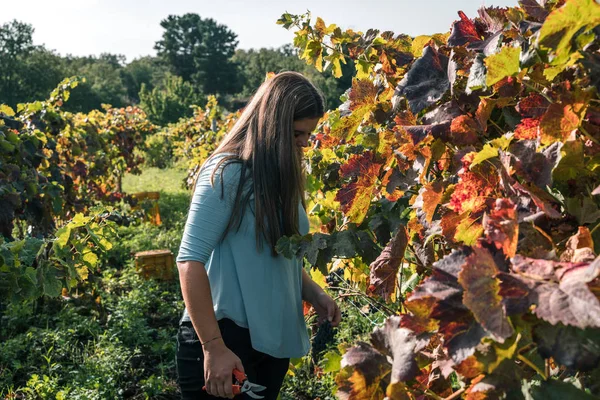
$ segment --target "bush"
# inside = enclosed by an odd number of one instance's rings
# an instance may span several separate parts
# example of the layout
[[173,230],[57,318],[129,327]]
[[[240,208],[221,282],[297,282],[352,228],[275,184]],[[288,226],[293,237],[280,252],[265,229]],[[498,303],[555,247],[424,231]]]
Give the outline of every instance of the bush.
[[158,133],[147,137],[145,142],[146,148],[145,157],[145,165],[148,167],[156,167],[162,169],[166,168],[172,164],[173,153],[172,150],[172,146],[168,137],[160,132]]

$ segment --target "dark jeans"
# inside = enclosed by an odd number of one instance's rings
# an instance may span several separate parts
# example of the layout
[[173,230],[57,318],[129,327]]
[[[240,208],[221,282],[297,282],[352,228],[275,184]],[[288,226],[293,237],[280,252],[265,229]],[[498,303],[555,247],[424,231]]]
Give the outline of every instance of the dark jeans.
[[[266,390],[256,393],[264,397],[264,400],[276,400],[280,389],[289,366],[289,358],[282,359],[271,356],[255,350],[251,346],[249,330],[238,326],[232,321],[228,319],[220,319],[218,323],[225,345],[240,358],[246,374],[250,382],[266,386]],[[178,382],[182,395],[182,399],[200,399],[205,400],[222,398],[209,395],[201,389],[205,385],[204,376],[204,361],[202,347],[191,322],[184,322],[180,324],[177,339],[178,344],[177,348],[176,359]],[[234,397],[238,399],[252,399],[246,394]]]

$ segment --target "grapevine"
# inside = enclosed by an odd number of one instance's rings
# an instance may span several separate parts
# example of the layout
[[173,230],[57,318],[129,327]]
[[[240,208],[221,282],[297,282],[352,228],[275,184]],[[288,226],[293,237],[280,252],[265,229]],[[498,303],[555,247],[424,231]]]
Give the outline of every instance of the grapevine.
[[284,14],[277,23],[295,31],[294,43],[305,61],[339,76],[342,63],[354,62],[357,72],[340,108],[326,113],[315,137],[315,145],[308,153],[308,208],[314,234],[282,238],[277,247],[283,256],[303,256],[326,277],[334,260],[344,259],[355,286],[371,297],[385,301],[394,314],[373,332],[369,343],[360,342],[345,351],[337,377],[338,393],[349,399],[376,398],[414,399],[424,395],[435,398],[541,398],[548,392],[563,398],[587,398],[579,377],[592,382],[600,362],[600,259],[597,252],[600,247],[600,115],[598,91],[600,4],[590,0],[546,1],[523,0],[517,8],[481,8],[474,19],[461,12],[448,33],[414,37],[371,29],[361,33],[303,15]]

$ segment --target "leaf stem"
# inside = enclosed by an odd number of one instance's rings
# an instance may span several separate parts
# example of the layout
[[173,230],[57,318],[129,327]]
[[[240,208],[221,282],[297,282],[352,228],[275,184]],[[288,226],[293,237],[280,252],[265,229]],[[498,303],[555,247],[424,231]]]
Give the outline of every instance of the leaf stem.
[[582,124],[578,129],[584,134],[587,138],[595,143],[600,145],[600,142],[592,136],[587,131],[583,126]]
[[543,380],[547,380],[547,377],[545,373],[541,370],[531,361],[521,354],[517,354],[517,358],[524,363],[537,372],[543,379]]
[[600,223],[599,223],[590,231],[590,235],[591,235],[600,227]]
[[500,133],[504,135],[507,132],[504,132],[504,131],[496,122],[491,119],[487,120],[495,127],[497,128]]
[[451,395],[445,398],[444,400],[452,400],[458,397],[464,392],[465,392],[466,388],[461,388],[461,389],[455,392]]
[[524,81],[522,81],[523,84],[530,89],[536,92],[542,96],[548,101],[552,104],[554,103],[554,99],[553,101],[547,94],[530,84]]
[[427,389],[422,393],[426,394],[435,400],[445,400],[445,399],[441,397],[432,391],[428,389]]
[[517,353],[522,354],[520,353],[531,350],[534,346],[535,348],[535,343],[530,343],[517,350]]

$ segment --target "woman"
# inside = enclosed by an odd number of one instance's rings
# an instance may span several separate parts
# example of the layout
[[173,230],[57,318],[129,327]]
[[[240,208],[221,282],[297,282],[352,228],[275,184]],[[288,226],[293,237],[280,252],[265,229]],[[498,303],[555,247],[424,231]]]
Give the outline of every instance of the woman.
[[276,399],[289,365],[289,358],[307,355],[310,345],[303,314],[302,299],[312,304],[322,322],[327,319],[336,327],[340,321],[340,311],[336,304],[305,272],[300,259],[288,259],[276,253],[275,246],[279,237],[308,233],[309,225],[304,203],[304,175],[301,162],[304,147],[308,146],[308,139],[324,112],[323,98],[316,88],[298,72],[284,72],[276,75],[261,85],[233,128],[201,169],[196,185],[177,260],[183,297],[186,306],[178,334],[177,367],[180,388],[184,399],[232,398],[232,372],[235,368],[246,373],[250,382],[267,387],[258,394],[268,399]]

